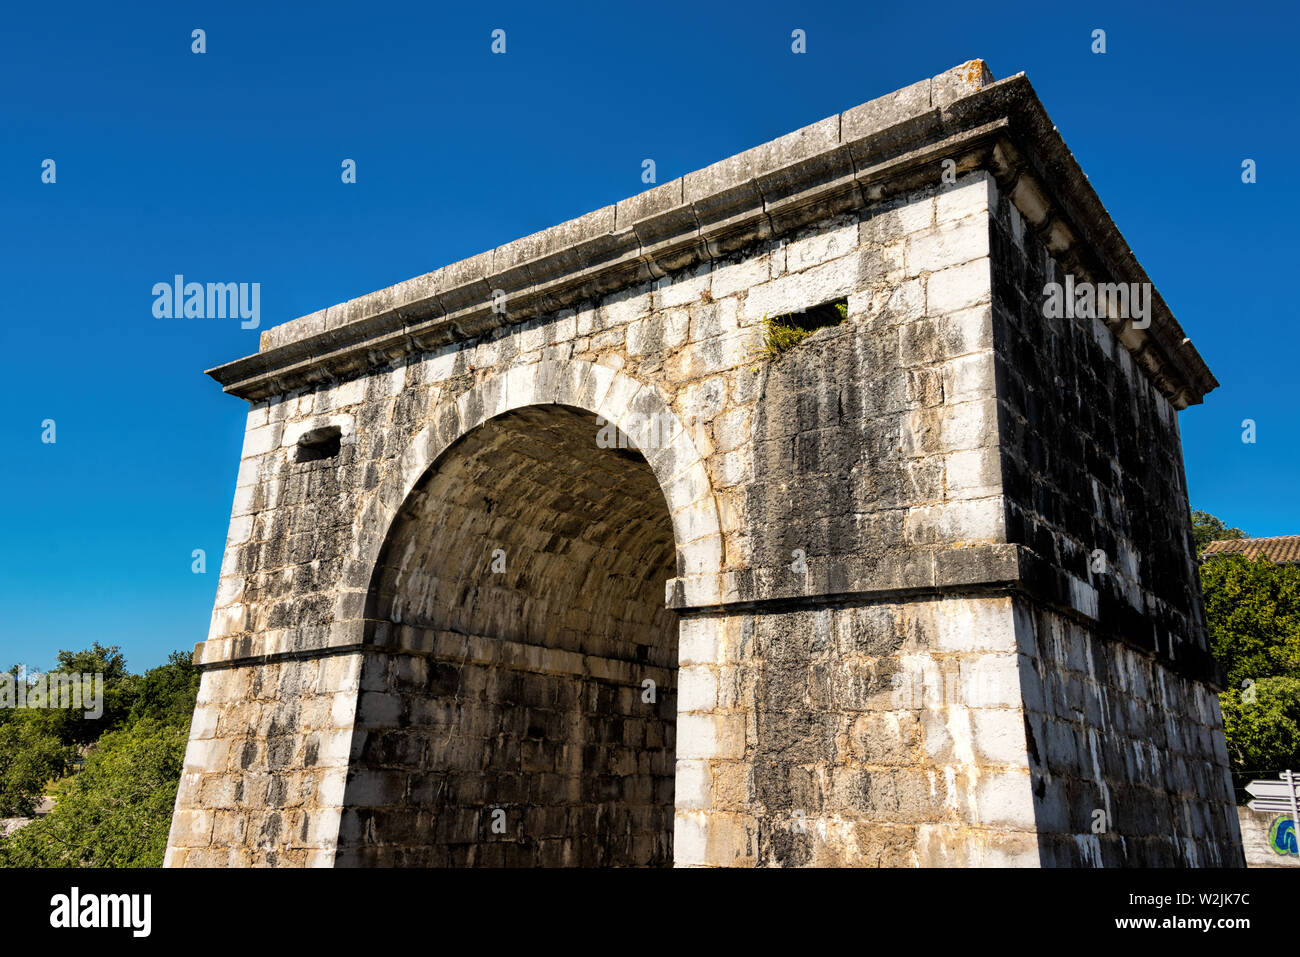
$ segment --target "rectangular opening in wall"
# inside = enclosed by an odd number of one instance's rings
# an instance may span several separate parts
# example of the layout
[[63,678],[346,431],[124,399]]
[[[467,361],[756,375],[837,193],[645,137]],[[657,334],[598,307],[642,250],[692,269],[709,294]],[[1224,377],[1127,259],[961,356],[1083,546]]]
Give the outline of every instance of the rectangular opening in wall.
[[338,455],[341,447],[341,428],[337,426],[327,426],[306,432],[298,440],[296,461],[300,463],[332,458]]
[[770,357],[775,358],[793,348],[818,329],[839,325],[847,317],[847,298],[841,298],[802,311],[765,318],[763,332],[765,349]]

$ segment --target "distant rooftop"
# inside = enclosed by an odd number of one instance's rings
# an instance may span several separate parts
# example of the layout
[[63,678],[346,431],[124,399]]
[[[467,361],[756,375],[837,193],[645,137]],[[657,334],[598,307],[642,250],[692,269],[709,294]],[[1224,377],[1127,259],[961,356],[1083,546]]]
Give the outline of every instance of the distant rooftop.
[[1204,556],[1240,554],[1252,560],[1262,555],[1277,563],[1300,563],[1300,535],[1281,536],[1214,541],[1208,544],[1203,553]]

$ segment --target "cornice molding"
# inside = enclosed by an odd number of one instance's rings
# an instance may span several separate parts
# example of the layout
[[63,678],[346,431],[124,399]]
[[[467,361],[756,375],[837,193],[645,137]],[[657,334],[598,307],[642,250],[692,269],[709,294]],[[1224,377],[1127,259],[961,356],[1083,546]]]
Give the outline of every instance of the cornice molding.
[[[954,159],[959,173],[986,168],[1066,268],[1118,282],[1150,282],[1022,73],[994,83],[982,61],[975,60],[609,206],[415,278],[271,328],[262,334],[259,352],[208,371],[230,393],[255,401],[340,378],[475,337],[715,259],[836,213],[865,208],[885,198],[936,182],[940,160]],[[1197,403],[1218,384],[1158,293],[1153,294],[1152,323],[1145,331],[1113,323],[1118,338],[1177,409]],[[504,291],[509,312],[493,311],[493,290]]]

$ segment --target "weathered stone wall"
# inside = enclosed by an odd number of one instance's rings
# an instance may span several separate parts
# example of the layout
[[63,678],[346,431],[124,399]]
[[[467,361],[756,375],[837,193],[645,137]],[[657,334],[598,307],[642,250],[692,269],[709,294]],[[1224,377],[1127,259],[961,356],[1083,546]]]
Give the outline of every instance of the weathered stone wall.
[[676,856],[678,864],[906,866],[1036,866],[1039,856],[1020,696],[1011,598],[1004,596],[856,602],[828,607],[697,617],[683,622],[679,704]]
[[1218,698],[1213,689],[1124,644],[1099,637],[1092,626],[1029,602],[1018,601],[1016,625],[1022,651],[1021,670],[1037,824],[1044,866],[1241,866],[1241,845]]
[[1029,547],[1045,562],[1042,585],[1055,599],[1097,623],[1097,627],[1187,674],[1204,679],[1216,679],[1201,610],[1176,411],[1118,339],[1133,336],[1130,319],[1053,317],[1045,307],[1045,284],[1064,283],[1067,271],[1080,283],[1111,283],[1115,278],[1076,259],[1062,266],[1011,201],[1000,197],[991,223],[994,252],[993,312],[996,347],[998,427],[1003,434],[1001,461],[1007,508],[1007,540]]
[[[743,310],[753,320],[847,296],[848,322],[816,333],[795,351],[763,368],[751,422],[727,441],[752,448],[754,480],[744,485],[749,554],[739,553],[737,564],[749,569],[736,580],[741,598],[929,585],[954,573],[965,557],[953,547],[1004,541],[989,312],[988,176],[979,171],[950,186],[920,190],[826,225],[808,238],[781,245],[771,254],[777,263],[816,266],[747,290]],[[808,574],[791,574],[793,550],[805,552]]]
[[[756,318],[847,297],[848,322],[816,333],[796,350],[763,368],[748,438],[754,465],[743,502],[749,555],[734,578],[737,599],[777,601],[772,607],[684,622],[679,735],[679,790],[690,786],[691,799],[679,794],[678,862],[914,864],[1011,862],[1037,856],[1017,685],[1009,599],[989,599],[1002,618],[992,622],[981,598],[862,603],[815,609],[817,597],[960,584],[972,571],[981,576],[990,557],[978,548],[1005,541],[993,389],[988,209],[991,179],[978,172],[945,187],[937,185],[826,223],[815,232],[814,269],[748,289],[742,309]],[[715,663],[687,659],[691,629],[721,629],[708,640]],[[810,258],[798,240],[768,253],[787,264]],[[977,631],[958,638],[944,621]]]
[[1047,283],[1117,281],[1083,251],[1066,250],[1067,266],[1057,261],[1034,225],[995,186],[990,223],[994,266],[992,312],[1007,540],[1032,550],[1031,596],[1016,600],[1023,689],[1043,862],[1048,865],[1240,866],[1240,842],[1219,705],[1213,684],[1218,678],[1202,617],[1176,411],[1120,341],[1132,337],[1131,318],[1111,313],[1100,318],[1057,316],[1045,308]]
[[202,675],[165,861],[165,866],[231,867],[248,866],[328,866],[333,863],[342,802],[349,769],[361,660],[360,654],[334,654],[320,657],[211,668]]
[[[368,654],[363,672],[353,773],[346,789],[337,866],[660,866],[672,864],[675,701],[672,669],[459,633],[404,629],[401,654]],[[654,699],[647,700],[645,680],[655,681]]]

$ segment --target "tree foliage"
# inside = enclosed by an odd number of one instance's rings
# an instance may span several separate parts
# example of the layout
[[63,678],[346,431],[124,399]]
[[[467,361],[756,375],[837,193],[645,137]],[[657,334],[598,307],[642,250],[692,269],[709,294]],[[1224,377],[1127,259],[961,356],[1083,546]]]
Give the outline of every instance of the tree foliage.
[[[0,841],[0,866],[160,866],[162,859],[200,675],[186,652],[173,652],[167,663],[142,675],[130,674],[120,647],[96,644],[80,652],[59,651],[57,673],[103,674],[103,714],[97,719],[73,709],[0,709],[0,816],[30,816],[43,794],[58,792],[54,809]],[[84,768],[68,777],[78,755],[85,755]]]
[[1197,554],[1201,553],[1211,541],[1230,539],[1234,540],[1246,538],[1246,533],[1241,529],[1227,527],[1225,523],[1215,516],[1205,511],[1193,510],[1191,514],[1194,541]]
[[10,719],[0,725],[0,817],[24,817],[32,815],[45,792],[47,783],[65,774],[76,755],[75,749],[62,741],[38,720]]
[[1300,768],[1300,679],[1281,677],[1264,677],[1243,689],[1231,688],[1220,696],[1230,759],[1234,770],[1242,777],[1256,777],[1279,770]]
[[1201,578],[1207,621],[1214,653],[1226,670],[1229,685],[1238,689],[1246,679],[1257,680],[1268,677],[1300,677],[1300,568],[1290,565],[1277,565],[1264,558],[1252,562],[1237,554],[1212,557],[1202,565]]
[[[1275,564],[1265,557],[1252,561],[1240,555],[1216,555],[1202,562],[1200,575],[1209,635],[1214,654],[1225,670],[1229,687],[1220,697],[1229,757],[1238,786],[1251,777],[1270,776],[1284,769],[1300,770],[1300,566]],[[1213,515],[1193,511],[1198,550],[1211,540],[1245,537],[1241,529],[1231,529]]]
[[156,867],[161,866],[182,766],[188,727],[147,718],[102,736],[80,772],[61,790],[55,809],[0,842],[0,865],[26,867]]
[[[35,723],[67,745],[83,747],[93,742],[107,729],[121,726],[128,716],[139,694],[139,684],[142,678],[127,671],[125,659],[118,646],[104,646],[95,641],[90,648],[77,652],[62,650],[57,653],[57,667],[48,675],[102,675],[102,714],[97,717],[87,716],[84,709],[55,708],[0,710],[0,724],[7,719]],[[16,665],[9,673],[18,673]]]
[[167,664],[151,670],[141,677],[130,710],[130,720],[152,719],[166,723],[188,725],[194,708],[200,679],[199,669],[192,663],[192,655],[188,652],[177,651],[170,655]]

